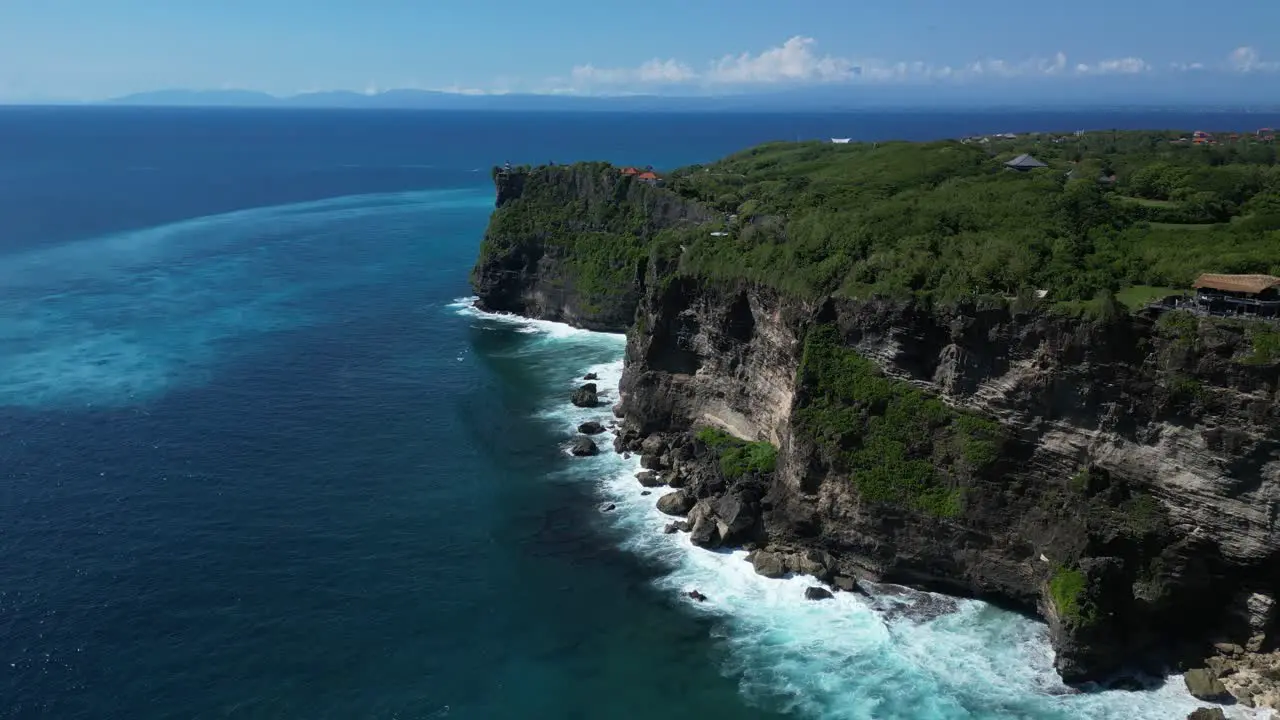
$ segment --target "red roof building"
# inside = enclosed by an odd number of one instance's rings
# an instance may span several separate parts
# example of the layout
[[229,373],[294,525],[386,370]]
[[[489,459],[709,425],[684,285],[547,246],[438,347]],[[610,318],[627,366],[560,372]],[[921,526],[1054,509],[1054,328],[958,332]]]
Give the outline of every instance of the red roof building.
[[632,176],[637,175],[641,172],[637,168],[631,167],[625,167],[621,169],[621,174],[627,176]]
[[639,180],[655,181],[659,179],[655,173],[651,172],[643,172],[636,176]]

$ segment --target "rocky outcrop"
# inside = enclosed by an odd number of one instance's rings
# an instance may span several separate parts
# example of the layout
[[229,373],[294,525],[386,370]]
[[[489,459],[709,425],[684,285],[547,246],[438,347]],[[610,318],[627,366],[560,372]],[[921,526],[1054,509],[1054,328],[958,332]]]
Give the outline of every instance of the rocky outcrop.
[[1214,702],[1218,702],[1230,699],[1230,696],[1225,686],[1215,674],[1205,669],[1195,669],[1187,672],[1184,679],[1187,690],[1194,698]]
[[1238,645],[1219,643],[1216,647],[1218,654],[1207,659],[1207,667],[1190,670],[1185,675],[1188,690],[1198,698],[1212,700],[1234,699],[1248,707],[1280,709],[1280,652],[1259,653],[1246,651]]
[[[615,449],[642,454],[644,467],[678,491],[658,499],[700,546],[750,546],[752,564],[764,575],[809,574],[824,580],[858,578],[987,599],[1043,617],[1050,625],[1059,670],[1069,683],[1099,678],[1128,667],[1205,666],[1216,642],[1240,646],[1239,670],[1216,673],[1229,692],[1249,694],[1256,684],[1243,658],[1262,658],[1277,645],[1274,600],[1280,580],[1280,367],[1266,349],[1273,331],[1235,322],[1146,313],[1094,322],[1010,304],[927,307],[908,302],[796,297],[759,285],[683,275],[656,254],[635,261],[635,273],[606,311],[576,280],[574,265],[581,256],[544,247],[555,233],[515,210],[533,185],[527,181],[496,214],[489,236],[498,238],[477,267],[477,291],[484,306],[628,333]],[[698,208],[643,194],[609,174],[578,174],[555,180],[565,201],[582,204],[580,239],[599,228],[599,202],[612,202],[646,216],[636,237],[702,217]],[[776,466],[767,472],[727,473],[716,450],[696,438],[703,426],[776,447]],[[517,239],[510,235],[518,216],[530,223]]]
[[571,445],[570,450],[571,454],[577,457],[593,456],[599,454],[599,447],[589,438],[584,436],[576,438]]
[[573,405],[586,408],[593,408],[599,405],[598,386],[594,383],[586,383],[572,393],[570,399]]
[[805,589],[805,600],[818,601],[822,600],[833,599],[834,595],[828,590],[824,588],[812,586]]
[[678,516],[682,516],[687,515],[694,505],[696,501],[688,494],[682,490],[678,490],[661,496],[658,500],[657,507],[661,512],[669,515]]
[[585,435],[597,435],[605,432],[605,428],[601,423],[594,421],[588,421],[579,425],[577,429],[581,433]]

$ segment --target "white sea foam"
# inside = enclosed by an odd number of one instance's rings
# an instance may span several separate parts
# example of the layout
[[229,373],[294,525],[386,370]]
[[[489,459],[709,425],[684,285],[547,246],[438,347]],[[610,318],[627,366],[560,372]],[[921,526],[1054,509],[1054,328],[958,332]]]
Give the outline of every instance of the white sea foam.
[[[889,611],[927,599],[925,592],[900,596],[874,592],[868,598],[839,592],[832,601],[810,602],[803,600],[804,589],[818,583],[811,578],[766,579],[754,573],[742,552],[710,552],[692,546],[687,534],[663,534],[662,529],[671,519],[656,510],[654,502],[662,491],[644,497],[634,477],[640,462],[609,452],[581,461],[583,482],[598,482],[601,496],[618,506],[612,516],[628,549],[662,561],[671,571],[655,582],[687,602],[690,610],[718,618],[717,632],[729,649],[722,671],[740,678],[741,691],[750,700],[820,720],[891,719],[1009,719],[1172,720],[1206,705],[1188,695],[1179,676],[1170,677],[1159,689],[1137,692],[1115,690],[1084,693],[1065,688],[1052,667],[1052,654],[1044,625],[979,601],[946,599],[956,609],[929,619]],[[586,333],[550,323],[479,312],[464,298],[452,306],[460,313],[506,324],[562,342],[615,347],[619,358],[624,344],[623,336]],[[562,426],[568,439],[579,422],[608,417],[607,408],[583,409],[564,403],[546,409],[543,417]],[[597,372],[601,389],[615,389],[622,370],[621,360],[576,368],[562,378],[567,392],[587,372]],[[1267,718],[1271,714],[1235,707],[1224,708],[1230,718]],[[703,604],[686,597],[693,588],[709,597]],[[598,439],[603,448],[612,443],[611,431]]]
[[475,307],[476,297],[457,298],[447,306],[459,314],[470,317],[500,321],[521,333],[540,336],[540,338],[550,340],[576,339],[586,341],[608,338],[618,342],[625,342],[625,335],[595,332],[573,327],[564,323],[533,319],[507,313],[499,313],[483,311]]

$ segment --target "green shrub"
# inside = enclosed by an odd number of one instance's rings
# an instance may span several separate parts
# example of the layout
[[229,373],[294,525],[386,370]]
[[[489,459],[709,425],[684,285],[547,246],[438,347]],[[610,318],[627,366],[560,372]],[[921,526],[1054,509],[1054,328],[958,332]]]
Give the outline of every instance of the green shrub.
[[1251,323],[1256,326],[1250,328],[1248,334],[1251,344],[1251,352],[1242,360],[1246,364],[1257,365],[1270,364],[1280,359],[1280,333],[1273,329],[1262,326],[1258,323]]
[[1068,487],[1072,490],[1081,493],[1087,492],[1090,486],[1090,482],[1091,478],[1089,469],[1087,467],[1081,469],[1071,476],[1068,481]]
[[1202,382],[1195,378],[1180,375],[1172,378],[1169,383],[1170,392],[1174,399],[1183,401],[1187,401],[1203,399],[1205,395],[1204,388]]
[[720,469],[726,478],[734,479],[750,473],[772,473],[776,468],[777,449],[768,442],[748,441],[737,438],[718,428],[704,427],[695,433],[695,438],[718,453]]

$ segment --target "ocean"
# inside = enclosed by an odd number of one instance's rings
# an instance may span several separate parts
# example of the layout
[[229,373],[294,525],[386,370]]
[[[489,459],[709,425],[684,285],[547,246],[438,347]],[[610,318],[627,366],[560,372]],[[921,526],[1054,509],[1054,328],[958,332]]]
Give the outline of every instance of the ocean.
[[621,371],[622,337],[475,311],[466,281],[494,199],[488,173],[492,164],[597,159],[665,167],[708,160],[763,140],[836,137],[920,139],[983,132],[1125,127],[1252,128],[1277,122],[1257,115],[1140,113],[870,113],[835,115],[604,115],[89,108],[2,108],[0,112],[0,718],[520,718],[1109,719],[1178,719],[1197,706],[1177,678],[1147,691],[1071,692],[1057,681],[1043,625],[978,602],[917,594],[804,602],[804,579],[768,580],[754,575],[740,553],[711,553],[660,532],[664,521],[634,480],[635,462],[614,454],[572,459],[564,449],[576,423],[609,415],[568,405],[568,392],[590,371],[611,391]]

